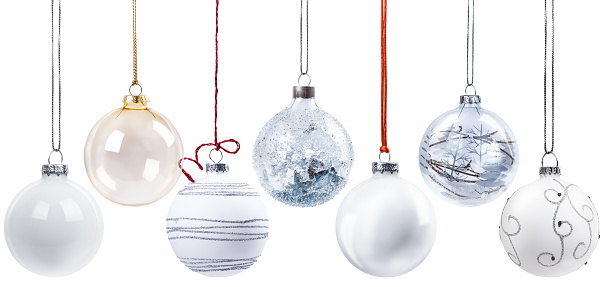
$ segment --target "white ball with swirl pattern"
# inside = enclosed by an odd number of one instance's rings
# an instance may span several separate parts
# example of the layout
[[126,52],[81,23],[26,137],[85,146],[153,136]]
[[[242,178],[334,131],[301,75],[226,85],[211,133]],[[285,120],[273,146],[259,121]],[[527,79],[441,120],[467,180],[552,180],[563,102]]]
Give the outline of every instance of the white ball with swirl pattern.
[[596,248],[599,238],[599,221],[597,212],[589,197],[580,188],[561,179],[559,174],[549,172],[541,173],[540,179],[521,188],[513,194],[505,206],[502,215],[499,230],[501,241],[510,259],[525,271],[538,276],[553,277],[566,275],[586,265],[589,258]]
[[422,136],[419,153],[419,164],[423,178],[433,192],[448,202],[463,206],[475,206],[484,204],[492,201],[504,193],[513,180],[518,166],[518,150],[515,138],[511,130],[504,120],[494,113],[481,107],[479,95],[463,95],[457,108],[443,114],[433,121]]
[[167,235],[173,250],[181,262],[192,271],[211,277],[222,277],[234,275],[251,267],[259,258],[267,240],[269,230],[267,213],[262,200],[257,192],[248,184],[232,178],[228,174],[228,166],[224,164],[207,164],[207,177],[189,184],[177,194],[169,210],[167,221]]

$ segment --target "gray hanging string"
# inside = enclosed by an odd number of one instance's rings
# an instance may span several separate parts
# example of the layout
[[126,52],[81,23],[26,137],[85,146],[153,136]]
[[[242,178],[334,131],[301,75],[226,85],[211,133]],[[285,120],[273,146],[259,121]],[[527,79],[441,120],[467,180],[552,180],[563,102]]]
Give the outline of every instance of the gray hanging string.
[[474,0],[468,0],[467,15],[467,51],[466,49],[467,57],[467,72],[466,70],[467,84],[465,90],[465,94],[467,94],[467,88],[472,87],[474,91],[474,96],[477,92],[473,84],[474,82],[474,13],[475,7]]
[[304,58],[303,51],[304,51],[303,47],[304,39],[303,35],[304,27],[304,0],[301,0],[300,7],[300,74],[298,78],[298,85],[300,85],[300,80],[303,75],[307,76],[309,80],[307,86],[310,86],[311,82],[310,74],[308,74],[309,58],[309,10],[309,0],[306,0],[305,12],[306,26],[305,24],[306,32],[306,55],[305,70],[304,67]]
[[555,118],[554,77],[554,0],[551,0],[551,146],[549,150],[547,140],[547,79],[548,77],[547,72],[548,32],[548,17],[547,0],[544,0],[544,34],[545,38],[544,49],[544,147],[545,155],[550,154],[556,157],[553,152],[555,141],[555,129],[554,122]]
[[58,24],[57,47],[57,52],[58,91],[58,116],[57,120],[58,124],[58,142],[55,146],[55,52],[54,19],[55,15],[54,8],[54,0],[51,0],[51,16],[52,24],[51,26],[52,30],[51,34],[52,38],[52,82],[51,89],[52,87],[51,97],[52,101],[51,106],[51,135],[52,153],[57,152],[61,154],[61,162],[62,160],[62,155],[60,150],[61,146],[61,108],[62,104],[61,89],[61,67],[60,62],[61,48],[61,0],[58,1]]

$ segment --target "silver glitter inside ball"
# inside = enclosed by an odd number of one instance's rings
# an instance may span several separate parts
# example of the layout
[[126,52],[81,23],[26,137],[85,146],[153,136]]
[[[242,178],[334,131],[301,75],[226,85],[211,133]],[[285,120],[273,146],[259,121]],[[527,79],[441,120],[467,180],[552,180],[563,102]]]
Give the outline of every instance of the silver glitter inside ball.
[[303,207],[315,206],[323,203],[333,198],[346,185],[353,161],[353,148],[349,136],[341,124],[332,116],[316,105],[312,90],[311,97],[300,97],[294,86],[294,98],[290,105],[267,122],[257,137],[253,153],[254,167],[262,185],[272,197],[288,205]]

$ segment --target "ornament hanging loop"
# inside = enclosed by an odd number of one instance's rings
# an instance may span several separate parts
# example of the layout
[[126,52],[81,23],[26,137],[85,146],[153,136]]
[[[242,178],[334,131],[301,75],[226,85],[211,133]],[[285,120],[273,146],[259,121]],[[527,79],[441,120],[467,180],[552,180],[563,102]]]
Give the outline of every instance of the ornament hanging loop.
[[[210,160],[214,163],[219,163],[221,162],[223,158],[223,154],[222,150],[218,149],[212,148],[210,151],[208,156]],[[220,158],[217,162],[212,158],[212,154],[216,149],[220,154]]]
[[[133,83],[129,88],[129,94],[132,96],[138,96],[142,95],[142,88],[140,84],[136,82],[137,83]],[[139,89],[141,91],[137,94],[139,95],[134,95],[132,92],[132,87],[136,87],[136,85]]]
[[[391,154],[388,152],[381,152],[379,155],[379,162],[390,162],[391,160]],[[387,155],[387,161],[384,161],[381,157],[385,155]]]
[[548,152],[544,154],[541,160],[541,166],[544,167],[544,159],[546,156],[550,154],[551,155],[555,158],[556,163],[556,167],[558,167],[559,166],[558,161],[558,159],[556,155],[552,152]]
[[474,85],[472,84],[468,84],[465,89],[464,92],[465,95],[469,95],[468,93],[468,89],[471,87],[473,90],[473,94],[471,95],[477,95],[477,91]]
[[54,152],[58,153],[60,156],[60,164],[63,164],[63,155],[61,151],[57,149],[54,149],[49,155],[48,160],[48,164],[51,164],[51,158]]
[[[299,75],[298,80],[298,86],[310,86],[311,84],[311,79],[310,75],[306,73],[303,73]],[[304,85],[301,84],[301,80],[303,76],[306,76],[308,80],[308,83]]]

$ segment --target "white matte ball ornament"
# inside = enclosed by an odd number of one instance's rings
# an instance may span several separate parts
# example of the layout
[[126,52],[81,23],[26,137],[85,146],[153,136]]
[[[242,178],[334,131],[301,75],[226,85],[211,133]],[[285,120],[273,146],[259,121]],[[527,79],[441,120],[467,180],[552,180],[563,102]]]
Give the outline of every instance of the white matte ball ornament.
[[547,277],[563,276],[572,272],[585,265],[595,249],[599,239],[599,221],[597,212],[589,197],[579,188],[560,179],[560,171],[558,167],[542,167],[539,180],[523,187],[514,193],[505,206],[502,214],[499,232],[502,243],[512,261],[524,270],[535,275]]
[[167,234],[173,250],[181,262],[191,270],[207,276],[216,277],[222,277],[234,275],[251,267],[257,260],[263,250],[267,240],[269,230],[267,213],[262,200],[250,185],[228,177],[228,164],[217,164],[207,164],[207,177],[189,184],[177,194],[169,210],[167,221]]
[[427,257],[430,252],[435,240],[437,226],[435,213],[431,204],[425,195],[413,184],[399,177],[397,163],[374,162],[373,167],[373,176],[350,191],[343,201],[338,211],[336,223],[336,233],[339,245],[346,258],[356,267],[362,271],[371,275],[383,277],[390,277],[404,274],[414,269]]
[[114,110],[106,115],[97,122],[90,132],[86,142],[84,159],[87,173],[92,185],[106,198],[121,205],[136,206],[150,204],[160,199],[172,190],[177,182],[181,171],[178,162],[183,156],[183,149],[180,137],[172,123],[165,117],[156,111],[146,108],[147,100],[145,96],[125,96],[124,101],[124,107]]
[[99,208],[92,196],[82,187],[67,178],[67,165],[43,165],[43,174],[41,179],[25,187],[13,200],[7,211],[4,227],[5,237],[8,247],[13,256],[23,267],[36,274],[51,277],[65,276],[77,272],[88,264],[95,256],[100,246],[103,236],[103,219]]

